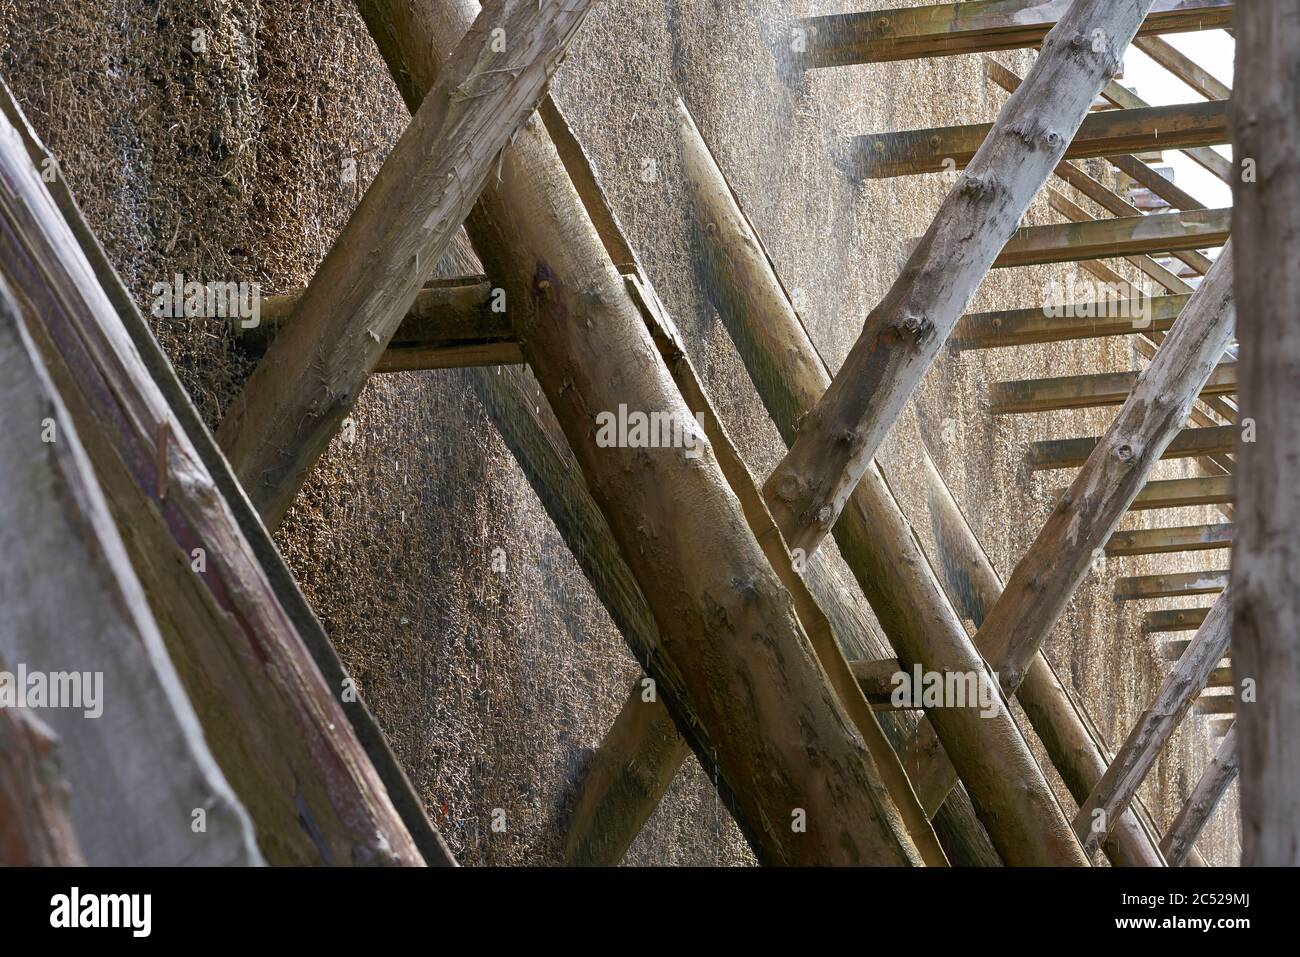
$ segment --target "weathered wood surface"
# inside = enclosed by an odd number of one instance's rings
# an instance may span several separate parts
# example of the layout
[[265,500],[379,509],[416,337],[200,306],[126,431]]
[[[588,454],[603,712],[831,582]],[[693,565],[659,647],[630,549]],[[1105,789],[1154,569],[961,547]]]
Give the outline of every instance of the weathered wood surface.
[[[716,304],[764,402],[786,442],[793,440],[801,416],[815,404],[830,382],[830,374],[789,301],[756,233],[736,202],[722,174],[684,106],[679,101],[679,141]],[[906,672],[917,662],[927,671],[987,675],[986,669],[929,566],[928,561],[892,494],[882,467],[873,465],[853,496],[835,533],[840,549],[863,588]],[[1058,807],[1009,714],[989,716],[972,707],[941,707],[929,712],[986,829],[1006,863],[1082,862],[1071,851],[1071,842],[1051,843]],[[1044,834],[1037,845],[1016,834],[1032,819]]]
[[1159,480],[1149,481],[1138,494],[1129,507],[1131,511],[1167,508],[1178,508],[1199,505],[1229,503],[1233,501],[1233,482],[1231,476],[1217,476]]
[[[1122,404],[1138,380],[1139,372],[1112,372],[1043,379],[1020,380],[994,383],[989,390],[990,412],[997,415],[1095,407]],[[1217,365],[1201,392],[1201,396],[1235,394],[1237,385],[1236,363],[1228,362]]]
[[[1140,153],[1156,149],[1186,148],[1225,144],[1229,141],[1227,103],[1220,101],[1095,112],[1085,118],[1064,152],[1062,159],[1080,159],[1117,154]],[[992,123],[858,135],[851,140],[851,174],[858,179],[879,179],[965,168],[992,130]]]
[[1228,570],[1209,571],[1120,577],[1115,581],[1114,600],[1121,602],[1125,601],[1219,593],[1227,586]]
[[1199,836],[1231,784],[1238,776],[1239,762],[1235,722],[1222,739],[1211,762],[1207,765],[1183,806],[1162,839],[1161,848],[1170,866],[1182,866]]
[[[60,761],[74,787],[69,812],[88,862],[99,865],[261,864],[248,815],[236,799],[208,749],[203,732],[164,649],[162,639],[72,423],[28,335],[8,286],[0,279],[0,401],[12,427],[0,431],[0,586],[0,660],[38,674],[77,676],[85,707],[50,707],[23,720],[21,708],[6,731],[20,748],[12,759],[46,758],[58,736]],[[193,830],[195,811],[207,817],[202,831]],[[50,850],[66,844],[56,831]]]
[[[125,543],[173,662],[200,720],[209,749],[255,825],[259,849],[271,863],[414,863],[445,850],[359,699],[341,704],[346,679],[323,632],[296,588],[131,300],[90,233],[61,180],[53,184],[58,204],[35,171],[45,154],[11,99],[4,97],[0,149],[4,229],[0,234],[0,268],[33,320],[27,324],[84,445],[118,527],[131,530]],[[412,830],[420,832],[420,851],[412,841]]]
[[1300,84],[1295,51],[1300,48],[1300,9],[1293,0],[1241,4],[1236,17],[1237,52],[1235,81],[1234,154],[1239,163],[1252,159],[1255,175],[1247,177],[1239,164],[1234,181],[1236,226],[1241,238],[1241,256],[1235,272],[1241,307],[1239,364],[1241,369],[1240,411],[1255,427],[1254,442],[1240,438],[1236,448],[1239,496],[1238,528],[1232,563],[1235,599],[1233,614],[1234,670],[1257,681],[1256,698],[1238,716],[1243,857],[1245,865],[1300,865],[1300,606],[1300,535],[1300,481],[1296,481],[1300,452],[1300,318],[1294,306],[1300,294]]
[[1143,617],[1143,633],[1150,634],[1183,631],[1192,631],[1197,629],[1203,624],[1209,608],[1191,608],[1189,609],[1171,609],[1145,613]]
[[[1081,437],[1072,439],[1050,440],[1032,443],[1027,454],[1028,466],[1034,470],[1045,470],[1080,467],[1087,461],[1102,440],[1097,437]],[[1225,453],[1233,451],[1233,443],[1240,430],[1233,426],[1212,426],[1200,428],[1187,428],[1180,430],[1163,450],[1161,457],[1167,459],[1197,457],[1213,453]]]
[[[708,444],[692,459],[684,448],[634,449],[596,446],[594,415],[620,406],[689,422],[689,414],[638,312],[539,120],[522,127],[466,225],[487,273],[505,289],[520,343],[601,509],[661,628],[658,646],[636,651],[700,759],[715,768],[740,826],[762,862],[920,863],[922,858],[871,754],[828,684],[790,598],[747,525]],[[364,0],[359,5],[383,54],[427,89],[434,83],[446,40],[466,30],[472,5],[453,0],[417,10],[398,2]]]
[[1139,329],[1129,315],[1119,314],[1119,303],[1111,303],[1113,311],[1110,315],[1096,315],[1099,306],[1094,301],[1059,305],[1058,315],[1047,315],[1044,307],[1038,307],[967,314],[958,322],[949,345],[958,350],[994,348],[1120,335],[1133,335],[1144,331],[1159,332],[1169,330],[1189,299],[1189,295],[1154,296],[1143,301],[1143,307],[1150,307],[1149,325]]
[[222,421],[217,437],[259,512],[272,523],[278,522],[351,409],[425,280],[427,271],[446,249],[516,129],[533,112],[561,58],[591,9],[593,0],[492,0],[452,54],[446,77],[427,95],[295,307],[295,315],[267,352]]
[[[800,64],[806,68],[825,67],[1002,50],[1038,45],[1070,8],[1070,0],[969,0],[928,5],[910,9],[874,10],[808,18],[797,23],[806,38],[806,50]],[[1157,0],[1138,30],[1140,34],[1174,33],[1227,27],[1231,24],[1232,0]]]
[[1104,82],[1118,70],[1121,56],[1151,5],[1151,0],[1121,5],[1073,4],[1047,37],[1042,51],[1024,83],[1007,101],[987,139],[940,208],[930,228],[909,257],[898,280],[866,320],[863,331],[825,395],[802,424],[793,446],[768,481],[778,504],[773,513],[792,546],[810,554],[830,530],[895,419],[939,351],[972,294],[1014,232],[1030,202],[1057,165]]
[[1231,225],[1231,209],[1208,209],[1094,220],[1088,222],[1022,227],[1015,232],[995,261],[994,266],[998,268],[1201,249],[1222,246],[1227,240]]
[[1202,694],[1193,702],[1192,711],[1199,715],[1235,715],[1238,711],[1238,698],[1232,694]]
[[1229,523],[1212,524],[1117,531],[1106,544],[1106,554],[1113,557],[1222,549],[1231,547],[1233,536],[1233,525]]
[[[53,866],[80,866],[85,864],[69,815],[68,787],[60,768],[58,738],[28,708],[0,707],[0,867]],[[7,668],[0,658],[0,671]]]
[[1075,831],[1087,847],[1096,846],[1128,804],[1196,697],[1204,687],[1210,674],[1227,652],[1230,638],[1231,592],[1225,592],[1217,600],[1188,648],[1166,678],[1151,707],[1143,712],[1100,782],[1080,808],[1075,820]]
[[1231,88],[1170,43],[1157,36],[1138,36],[1133,43],[1136,47],[1208,100],[1227,100],[1231,98]]

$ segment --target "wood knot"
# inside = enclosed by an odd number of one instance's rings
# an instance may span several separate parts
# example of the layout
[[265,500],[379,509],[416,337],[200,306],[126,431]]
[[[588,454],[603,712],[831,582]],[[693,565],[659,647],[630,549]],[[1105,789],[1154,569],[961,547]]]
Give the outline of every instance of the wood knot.
[[918,346],[923,344],[934,335],[934,324],[925,316],[907,316],[896,323],[895,328],[900,335],[911,340]]

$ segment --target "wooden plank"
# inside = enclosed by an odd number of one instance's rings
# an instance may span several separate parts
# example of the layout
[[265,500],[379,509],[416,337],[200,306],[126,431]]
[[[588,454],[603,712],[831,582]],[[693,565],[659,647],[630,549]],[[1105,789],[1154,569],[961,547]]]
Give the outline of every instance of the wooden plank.
[[[977,0],[973,2],[943,3],[908,9],[877,10],[807,18],[797,23],[795,37],[804,41],[806,48],[797,61],[805,69],[996,51],[1038,45],[1069,7],[1069,0]],[[1174,33],[1227,27],[1231,24],[1232,0],[1157,0],[1139,29],[1140,34]]]
[[1190,644],[1190,639],[1176,639],[1164,642],[1160,647],[1160,653],[1162,658],[1171,661],[1176,661],[1180,659]]
[[1192,609],[1177,609],[1149,612],[1144,615],[1142,629],[1145,634],[1149,634],[1195,630],[1203,624],[1208,613],[1208,608],[1194,608]]
[[[1232,164],[1227,158],[1207,146],[1181,147],[1188,157],[1225,182],[1231,183],[1233,174]],[[1102,89],[1102,96],[1118,108],[1123,110],[1148,108],[1149,104],[1131,90],[1112,80]]]
[[1211,762],[1207,765],[1186,801],[1167,831],[1161,843],[1161,848],[1171,866],[1182,866],[1194,844],[1231,784],[1238,777],[1239,757],[1237,747],[1237,734],[1234,722],[1222,739]]
[[1114,595],[1116,602],[1219,593],[1226,588],[1228,577],[1227,570],[1120,577],[1116,580]]
[[[777,503],[773,513],[792,547],[811,555],[831,528],[902,408],[933,362],[973,294],[1086,117],[1094,96],[1118,66],[1125,48],[1151,6],[1151,0],[1137,0],[1131,5],[1074,4],[1051,31],[1026,80],[1007,102],[989,134],[904,265],[900,276],[867,318],[862,331],[826,393],[804,421],[791,448],[767,482]],[[1081,38],[1101,38],[1104,42],[1085,43]]]
[[1229,503],[1233,502],[1233,484],[1231,475],[1149,481],[1128,508],[1132,511],[1185,507]]
[[997,268],[1138,255],[1150,253],[1218,247],[1226,243],[1231,227],[1232,209],[1215,209],[1163,213],[1071,223],[1024,227],[1017,230],[993,264]]
[[[1227,102],[1213,101],[1124,110],[1111,110],[1087,115],[1061,159],[1079,159],[1160,149],[1199,147],[1228,143]],[[957,126],[858,135],[851,140],[850,170],[856,179],[876,179],[940,172],[966,167],[992,131],[992,124],[970,124]]]
[[[1065,304],[1053,309],[1038,307],[966,314],[957,324],[949,344],[956,350],[984,349],[1162,331],[1169,330],[1190,297],[1189,295],[1144,297],[1140,306],[1132,307],[1113,302],[1108,304],[1107,315],[1098,315],[1098,304],[1091,302]],[[1149,317],[1140,314],[1140,309],[1150,309]],[[1140,325],[1149,318],[1149,325]],[[1133,314],[1139,314],[1136,324]]]
[[[1122,404],[1138,380],[1139,372],[1116,372],[1041,379],[1020,380],[994,383],[990,388],[990,412],[996,415],[1098,407]],[[1235,394],[1236,388],[1236,363],[1228,362],[1219,364],[1212,373],[1201,393],[1213,395]]]
[[[1029,466],[1032,470],[1047,470],[1082,466],[1098,445],[1098,437],[1084,437],[1060,440],[1050,440],[1032,443],[1028,456]],[[1214,453],[1232,452],[1235,437],[1239,430],[1233,426],[1182,429],[1165,449],[1160,457],[1165,459],[1193,457]]]
[[1204,687],[1210,673],[1227,652],[1230,640],[1231,594],[1226,592],[1219,596],[1187,650],[1166,678],[1151,707],[1141,715],[1101,781],[1080,808],[1075,820],[1075,831],[1086,847],[1095,847],[1124,810],[1191,705],[1194,698]]
[[[0,659],[34,674],[74,676],[83,700],[80,706],[52,707],[26,722],[19,706],[14,723],[0,731],[15,744],[14,761],[52,751],[55,739],[61,737],[60,760],[73,786],[69,824],[82,836],[77,854],[95,865],[262,864],[248,816],[218,768],[163,645],[163,641],[72,422],[20,318],[20,308],[0,278],[0,402],[16,427],[0,431],[0,554],[5,555],[5,574],[0,577]],[[45,852],[68,846],[55,814]],[[197,833],[193,827],[196,808],[206,814],[206,830]],[[20,820],[45,805],[19,809]],[[0,720],[10,710],[0,703]]]
[[1105,548],[1107,556],[1115,557],[1231,548],[1234,526],[1230,523],[1213,524],[1118,531],[1113,533]]
[[459,45],[443,80],[425,99],[295,307],[297,314],[273,343],[222,420],[217,437],[260,514],[277,524],[351,409],[421,287],[427,270],[445,251],[517,127],[534,111],[557,65],[590,11],[592,0],[491,0]]
[[1238,716],[1242,861],[1247,866],[1300,866],[1300,700],[1300,593],[1294,575],[1300,564],[1300,487],[1295,470],[1300,457],[1300,323],[1293,305],[1300,294],[1300,269],[1295,245],[1300,235],[1300,82],[1294,53],[1300,46],[1300,18],[1293,3],[1242,3],[1236,19],[1238,49],[1235,64],[1234,165],[1233,192],[1245,259],[1235,271],[1241,303],[1239,360],[1243,384],[1239,404],[1243,422],[1251,421],[1254,441],[1239,436],[1236,459],[1242,506],[1233,557],[1234,590],[1239,599],[1233,611],[1234,669],[1257,682],[1255,699]]
[[[60,180],[47,186],[33,167],[46,155],[11,99],[0,100],[6,120],[0,127],[0,201],[5,229],[0,231],[0,269],[20,295],[28,325],[87,451],[118,526],[132,529],[125,544],[177,671],[203,726],[205,738],[227,780],[253,820],[261,853],[272,863],[419,863],[426,848],[431,859],[441,844],[359,698],[342,703],[348,685],[333,650],[233,479],[128,293],[123,288]],[[429,841],[416,846],[411,838],[421,821]]]
[[1198,697],[1193,704],[1193,712],[1200,715],[1235,715],[1238,711],[1238,702],[1236,696],[1232,694],[1215,693],[1217,694],[1203,694]]

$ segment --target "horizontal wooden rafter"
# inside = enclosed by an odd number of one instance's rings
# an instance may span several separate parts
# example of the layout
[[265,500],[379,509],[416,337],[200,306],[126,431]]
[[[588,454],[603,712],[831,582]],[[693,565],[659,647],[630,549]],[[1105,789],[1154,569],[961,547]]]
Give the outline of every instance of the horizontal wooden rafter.
[[[1086,117],[1065,153],[1065,160],[1140,152],[1156,149],[1201,147],[1229,142],[1226,101],[1212,101],[1093,113]],[[851,152],[853,173],[860,179],[875,179],[937,172],[965,167],[990,133],[993,124],[970,124],[945,127],[854,136]]]
[[1130,506],[1130,511],[1223,504],[1233,502],[1232,480],[1230,475],[1213,476],[1149,481]]
[[1222,715],[1235,714],[1237,710],[1237,697],[1232,694],[1214,693],[1216,694],[1203,694],[1198,697],[1193,704],[1193,711],[1198,714],[1209,714]]
[[[1184,428],[1166,448],[1162,459],[1195,457],[1216,453],[1227,453],[1233,450],[1237,429],[1233,426],[1216,426],[1203,428]],[[1030,469],[1043,470],[1077,467],[1084,463],[1098,442],[1097,436],[1035,442],[1031,446],[1029,456]]]
[[1233,525],[1229,523],[1212,524],[1120,531],[1113,534],[1105,549],[1107,555],[1113,557],[1230,548],[1233,535]]
[[1141,600],[1217,593],[1226,588],[1229,574],[1225,569],[1195,572],[1121,577],[1115,583],[1114,598],[1118,601]]
[[1183,250],[1192,250],[1222,246],[1227,240],[1231,226],[1231,208],[1173,212],[1019,228],[993,264],[1001,268],[1059,262],[1087,260]]
[[1195,608],[1193,609],[1177,609],[1148,612],[1143,617],[1143,633],[1150,634],[1181,631],[1194,631],[1203,623],[1208,612],[1208,608]]
[[1191,639],[1173,639],[1162,644],[1159,650],[1162,658],[1168,661],[1176,661],[1180,659],[1190,644]]
[[1064,341],[1169,330],[1189,299],[1190,295],[1150,296],[1138,306],[1126,306],[1118,299],[1099,304],[1095,302],[1080,302],[1052,308],[1036,307],[968,314],[960,320],[950,341],[952,348],[959,350],[982,349]]
[[[1133,389],[1139,374],[1135,372],[1115,372],[995,383],[990,387],[990,411],[994,414],[1024,413],[1122,404]],[[1213,372],[1202,393],[1212,395],[1232,394],[1236,392],[1236,363],[1223,363]]]
[[[808,18],[798,23],[806,47],[800,58],[802,67],[815,68],[985,52],[1039,45],[1069,6],[1069,0],[985,0],[981,2],[943,3],[909,9],[864,11]],[[1140,29],[1140,34],[1175,33],[1231,26],[1232,0],[1157,0]]]

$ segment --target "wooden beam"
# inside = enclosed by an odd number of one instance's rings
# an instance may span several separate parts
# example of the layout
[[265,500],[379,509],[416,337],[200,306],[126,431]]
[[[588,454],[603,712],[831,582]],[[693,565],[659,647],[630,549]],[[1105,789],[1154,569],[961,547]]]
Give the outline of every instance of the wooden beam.
[[[69,815],[68,788],[59,764],[59,740],[28,708],[4,707],[0,709],[0,867],[77,867],[85,864]],[[0,672],[8,669],[0,658]]]
[[1161,848],[1171,866],[1182,866],[1200,834],[1238,773],[1239,763],[1235,722],[1221,740],[1213,758],[1203,771],[1192,791],[1162,840]]
[[[0,629],[0,659],[40,674],[98,676],[99,690],[83,686],[84,708],[49,708],[40,722],[24,711],[0,704],[0,736],[14,743],[9,772],[34,771],[33,784],[46,779],[40,768],[26,765],[27,759],[51,755],[58,738],[60,763],[74,785],[69,811],[67,795],[14,810],[21,822],[36,812],[50,829],[31,832],[28,851],[39,856],[68,848],[97,865],[173,865],[186,862],[244,866],[262,863],[249,817],[217,767],[166,651],[158,628],[68,413],[20,318],[20,308],[0,278],[0,401],[17,427],[0,431],[0,554],[5,555],[5,574],[0,577],[0,606],[6,610]],[[205,808],[208,828],[196,834],[191,811]],[[23,834],[5,836],[0,822],[0,845],[23,846]],[[84,836],[79,848],[71,830],[73,826]],[[60,821],[70,813],[66,835]]]
[[421,287],[427,269],[443,254],[515,130],[536,109],[551,75],[592,7],[592,0],[491,0],[453,55],[446,77],[425,99],[296,306],[296,316],[268,350],[221,422],[217,437],[256,507],[271,524],[278,522],[349,412]]
[[1229,503],[1233,501],[1233,481],[1230,475],[1148,481],[1128,508],[1132,511],[1187,507],[1201,505]]
[[[221,771],[253,820],[261,853],[270,863],[419,863],[447,853],[357,694],[353,696],[335,653],[240,490],[140,314],[85,224],[61,179],[47,185],[35,170],[46,155],[10,97],[2,97],[0,133],[0,219],[0,271],[19,295],[26,322],[81,439],[118,527],[131,529],[124,541],[167,648]],[[419,848],[411,834],[422,829]]]
[[1300,559],[1296,527],[1300,517],[1300,487],[1294,470],[1300,457],[1300,423],[1295,412],[1300,398],[1300,319],[1293,306],[1300,293],[1300,265],[1295,256],[1300,231],[1300,82],[1293,55],[1300,44],[1300,19],[1294,2],[1243,3],[1236,16],[1237,42],[1234,124],[1234,203],[1244,253],[1235,277],[1242,304],[1239,357],[1243,383],[1239,404],[1242,420],[1253,423],[1254,441],[1239,440],[1236,452],[1242,506],[1232,565],[1237,602],[1233,611],[1234,670],[1257,681],[1255,698],[1238,717],[1243,864],[1250,866],[1300,866],[1300,741],[1295,733],[1300,724],[1300,594],[1294,578]]
[[1157,36],[1139,36],[1135,40],[1134,45],[1198,93],[1209,100],[1227,100],[1231,98],[1231,88],[1168,42]]
[[1160,647],[1160,654],[1165,660],[1178,661],[1185,652],[1190,643],[1190,639],[1175,639],[1164,642]]
[[[1029,467],[1033,470],[1043,470],[1078,467],[1083,465],[1098,445],[1098,437],[1085,437],[1037,442],[1030,446]],[[1161,458],[1168,459],[1200,456],[1212,453],[1224,453],[1233,451],[1233,442],[1239,430],[1233,426],[1182,429],[1163,451]]]
[[[496,310],[491,284],[483,277],[470,277],[428,281],[420,290],[374,369],[378,373],[521,364],[523,360],[504,307]],[[262,356],[286,323],[292,320],[303,291],[299,290],[287,294],[264,298],[261,304],[261,323],[253,329],[237,329],[241,344],[253,355]]]
[[[1069,0],[978,0],[960,3],[948,2],[908,9],[877,10],[807,18],[798,22],[806,47],[798,62],[805,69],[994,51],[1039,45],[1069,7]],[[1142,34],[1170,33],[1227,27],[1231,22],[1232,0],[1157,0],[1138,31]]]
[[[1152,332],[1168,331],[1191,296],[1185,295],[1144,297],[1139,307],[1126,307],[1117,301],[1108,304],[1107,315],[1098,316],[1098,304],[1094,302],[1069,303],[1053,309],[1038,307],[967,314],[958,322],[949,344],[956,350],[984,349]],[[1150,309],[1149,315],[1140,315],[1137,324],[1132,316],[1123,314],[1129,310]]]
[[[783,438],[792,441],[802,415],[815,404],[830,383],[830,374],[790,304],[756,233],[745,217],[685,107],[678,102],[679,139],[716,304]],[[876,466],[855,491],[836,533],[841,551],[864,590],[907,674],[915,665],[938,674],[990,675],[942,590],[890,490],[882,469]],[[1006,862],[1085,863],[1067,842],[1058,843],[1060,810],[1009,712],[998,714],[969,702],[947,702],[930,715],[993,843]],[[1011,826],[1012,821],[1034,821],[1037,827]]]
[[[990,412],[996,415],[1098,407],[1122,404],[1138,380],[1139,372],[1117,372],[993,383],[990,389]],[[1200,394],[1219,395],[1236,393],[1236,363],[1219,363]]]
[[1238,701],[1236,695],[1219,693],[1215,694],[1206,694],[1202,693],[1193,704],[1194,713],[1202,715],[1235,715],[1238,711]]
[[1194,697],[1203,689],[1210,673],[1227,652],[1230,638],[1231,594],[1225,591],[1217,600],[1187,650],[1166,678],[1152,706],[1141,715],[1101,781],[1080,808],[1075,820],[1075,832],[1088,848],[1096,846],[1124,810],[1191,705]]
[[1231,666],[1224,666],[1215,669],[1211,674],[1207,682],[1207,688],[1223,688],[1235,686],[1232,673]]
[[1118,531],[1113,533],[1105,548],[1107,556],[1115,557],[1231,548],[1234,526],[1230,523],[1213,524]]
[[1025,82],[1009,99],[987,137],[903,267],[901,275],[868,318],[859,337],[826,393],[801,426],[796,440],[767,483],[777,504],[774,515],[792,547],[810,555],[829,531],[893,423],[1037,193],[1063,156],[1106,78],[1113,75],[1130,40],[1153,2],[1139,0],[1131,5],[1073,4],[1051,31]]
[[1114,599],[1119,602],[1218,593],[1227,586],[1228,570],[1119,577],[1116,581]]
[[1148,612],[1143,617],[1143,632],[1148,634],[1195,630],[1202,625],[1208,613],[1208,608],[1195,608],[1191,609],[1177,609]]
[[[1124,110],[1111,110],[1088,114],[1060,158],[1077,159],[1162,149],[1201,147],[1226,143],[1229,139],[1226,102],[1214,101]],[[855,179],[876,179],[939,172],[966,167],[992,131],[992,124],[972,124],[956,126],[858,135],[852,139],[850,168]]]
[[[1188,157],[1225,182],[1232,183],[1232,164],[1227,158],[1207,146],[1180,147]],[[1101,96],[1122,110],[1149,108],[1149,104],[1131,90],[1112,80],[1101,91]]]
[[1151,214],[1142,216],[1104,219],[1083,222],[1024,227],[1017,230],[995,261],[994,266],[1000,268],[1081,260],[1130,256],[1149,253],[1218,247],[1226,243],[1231,227],[1232,209],[1216,209]]

